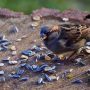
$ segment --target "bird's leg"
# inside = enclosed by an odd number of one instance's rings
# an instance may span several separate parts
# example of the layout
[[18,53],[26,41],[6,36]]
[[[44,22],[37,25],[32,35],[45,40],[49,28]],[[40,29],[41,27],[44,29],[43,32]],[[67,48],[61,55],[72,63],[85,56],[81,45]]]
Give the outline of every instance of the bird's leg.
[[[76,49],[68,58],[68,60],[75,59],[78,55],[80,55],[80,53],[85,49],[85,42],[87,41],[85,39],[83,39],[74,45],[74,46]],[[77,47],[79,48],[77,49]],[[79,46],[79,47],[78,46]],[[76,54],[76,55],[75,54]]]
[[73,51],[69,57],[68,56],[67,60],[70,61],[74,60],[76,56],[74,56],[77,52],[78,51]]

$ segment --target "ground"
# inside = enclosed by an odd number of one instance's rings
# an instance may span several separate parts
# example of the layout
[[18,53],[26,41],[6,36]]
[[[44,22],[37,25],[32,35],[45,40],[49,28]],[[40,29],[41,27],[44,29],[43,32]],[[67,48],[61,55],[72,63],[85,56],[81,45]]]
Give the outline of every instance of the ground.
[[[6,38],[8,38],[8,40],[12,41],[13,45],[15,45],[17,49],[18,54],[16,56],[12,57],[12,60],[14,60],[18,57],[20,52],[23,50],[27,49],[34,45],[42,43],[42,42],[39,36],[40,27],[44,25],[55,25],[59,24],[59,21],[54,19],[47,20],[43,20],[39,21],[38,22],[39,25],[36,27],[32,28],[31,25],[33,21],[32,21],[30,16],[28,15],[22,15],[21,18],[7,18],[9,19],[4,18],[0,18],[0,33],[2,33],[6,35]],[[0,90],[69,90],[67,89],[72,90],[88,90],[90,89],[89,85],[88,85],[85,83],[79,85],[71,84],[71,78],[70,80],[66,79],[68,80],[59,79],[58,81],[51,82],[47,82],[47,84],[41,85],[36,85],[35,81],[36,83],[38,76],[38,74],[36,73],[28,72],[27,71],[25,75],[30,77],[28,81],[24,82],[20,82],[19,80],[15,80],[10,78],[8,78],[8,74],[12,71],[13,71],[14,68],[18,67],[18,65],[10,66],[11,65],[6,65],[2,68],[5,72],[6,82],[2,83],[0,83]],[[60,65],[58,66],[59,68],[57,71],[58,74],[62,73],[64,70],[72,68],[74,69],[73,71],[73,75],[76,77],[80,76],[78,75],[85,71],[89,69],[90,65],[89,59],[90,57],[88,57],[85,61],[87,65],[83,67],[77,67],[72,64],[61,65],[60,67]],[[15,34],[10,34],[9,32],[10,28],[14,25],[15,25],[19,28],[19,32]],[[0,52],[0,59],[1,61],[4,57],[9,56],[10,56],[10,51],[5,51],[7,52]],[[16,42],[15,40],[20,38],[24,35],[27,35],[28,37],[19,42]],[[35,41],[36,39],[36,43]]]

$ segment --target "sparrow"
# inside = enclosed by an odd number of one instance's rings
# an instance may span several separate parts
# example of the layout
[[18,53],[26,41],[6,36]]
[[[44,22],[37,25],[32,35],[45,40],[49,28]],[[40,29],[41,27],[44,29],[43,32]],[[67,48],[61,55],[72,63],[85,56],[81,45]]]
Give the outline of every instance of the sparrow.
[[57,54],[59,54],[70,51],[76,51],[81,47],[85,45],[85,42],[90,40],[90,27],[85,25],[78,24],[72,23],[63,23],[63,24],[50,27],[49,26],[45,26],[41,27],[40,32],[40,36],[42,40],[46,47],[54,53]]

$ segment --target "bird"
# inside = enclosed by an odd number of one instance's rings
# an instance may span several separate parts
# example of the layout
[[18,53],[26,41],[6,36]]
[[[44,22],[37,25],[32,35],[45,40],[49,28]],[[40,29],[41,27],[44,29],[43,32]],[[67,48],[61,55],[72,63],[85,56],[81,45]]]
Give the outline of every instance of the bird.
[[[90,27],[88,26],[75,23],[64,23],[60,25],[55,25],[51,27],[47,26],[45,26],[41,27],[40,32],[40,37],[47,48],[52,51],[52,52],[56,54],[60,54],[66,52],[73,51],[74,53],[80,48],[85,45],[86,40],[87,41],[90,41]],[[73,54],[72,52],[72,54],[71,57]]]

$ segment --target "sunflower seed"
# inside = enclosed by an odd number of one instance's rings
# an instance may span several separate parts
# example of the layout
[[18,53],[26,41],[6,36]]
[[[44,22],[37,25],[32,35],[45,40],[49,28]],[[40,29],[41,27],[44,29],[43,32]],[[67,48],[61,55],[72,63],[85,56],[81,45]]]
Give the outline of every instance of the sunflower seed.
[[21,59],[23,59],[28,60],[28,56],[25,55],[21,55]]
[[0,67],[4,66],[4,63],[0,63]]
[[37,22],[32,22],[31,25],[32,27],[36,27],[40,24]]
[[30,78],[28,77],[24,77],[19,80],[21,81],[26,81]]
[[14,65],[18,63],[17,61],[10,61],[8,62],[10,65]]
[[40,20],[40,16],[33,16],[33,18],[32,16],[33,20],[38,21]]
[[15,56],[17,53],[17,51],[12,51],[11,54],[13,56]]
[[69,18],[62,18],[62,20],[66,22],[67,21],[69,21]]
[[3,75],[4,73],[4,71],[2,69],[0,72],[0,75]]
[[9,47],[11,48],[10,49],[11,51],[15,51],[16,49],[17,48],[13,45]]

